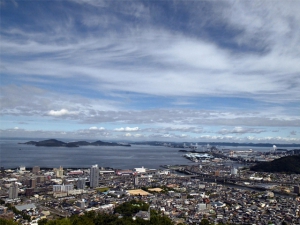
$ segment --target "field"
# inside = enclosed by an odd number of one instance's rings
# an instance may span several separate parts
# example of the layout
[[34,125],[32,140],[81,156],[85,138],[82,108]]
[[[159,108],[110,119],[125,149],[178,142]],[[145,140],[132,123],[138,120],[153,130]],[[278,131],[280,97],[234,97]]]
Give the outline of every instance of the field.
[[136,189],[134,190],[128,190],[128,192],[132,195],[141,195],[146,196],[144,195],[149,195],[151,194],[141,189]]

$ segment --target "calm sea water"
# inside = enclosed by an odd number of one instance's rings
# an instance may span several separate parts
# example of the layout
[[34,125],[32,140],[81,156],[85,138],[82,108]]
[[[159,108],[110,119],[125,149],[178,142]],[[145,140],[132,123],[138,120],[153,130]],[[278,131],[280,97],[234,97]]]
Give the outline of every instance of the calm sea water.
[[[133,145],[130,147],[123,147],[115,146],[111,147],[105,146],[90,146],[73,148],[59,147],[38,147],[30,145],[20,145],[19,142],[23,142],[30,141],[27,139],[0,139],[0,166],[7,168],[15,168],[22,165],[28,167],[38,166],[43,167],[50,168],[62,166],[65,168],[80,168],[89,167],[94,164],[97,164],[102,167],[108,167],[124,169],[130,169],[143,166],[147,168],[158,168],[162,165],[190,165],[194,163],[181,156],[185,153],[181,152],[180,153],[178,148],[173,148],[161,146]],[[255,151],[270,151],[270,148],[260,147],[224,147],[218,146],[219,150],[223,148],[237,150],[247,150],[252,149]],[[197,151],[201,151],[200,147]]]
[[15,168],[22,165],[29,167],[37,166],[50,168],[62,166],[65,168],[73,168],[77,167],[80,168],[89,167],[94,164],[97,164],[102,167],[108,167],[124,169],[129,169],[143,166],[147,168],[158,168],[162,165],[170,164],[171,165],[182,164],[186,165],[190,164],[190,161],[181,156],[183,153],[178,151],[179,149],[160,146],[137,145],[133,145],[130,147],[124,147],[114,146],[110,147],[106,146],[89,146],[72,148],[60,147],[38,147],[30,145],[21,145],[17,142],[24,142],[28,140],[14,140],[2,139],[0,142],[0,166],[7,168]]

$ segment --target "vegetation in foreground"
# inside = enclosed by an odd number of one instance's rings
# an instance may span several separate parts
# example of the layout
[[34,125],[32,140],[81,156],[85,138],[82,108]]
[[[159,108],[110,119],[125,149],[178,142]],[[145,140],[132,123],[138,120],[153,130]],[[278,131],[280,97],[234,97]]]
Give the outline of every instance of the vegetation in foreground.
[[[174,224],[169,217],[160,214],[154,210],[151,210],[151,215],[150,220],[146,220],[137,217],[134,221],[133,216],[140,211],[148,211],[150,205],[142,201],[131,200],[133,201],[124,203],[116,207],[113,214],[101,213],[97,213],[94,211],[87,212],[82,215],[74,215],[69,218],[64,218],[53,220],[42,219],[38,221],[38,225],[174,225]],[[0,218],[0,225],[19,225],[19,223],[12,220],[8,220]],[[203,218],[199,225],[210,225],[209,221]],[[180,223],[177,225],[185,225]]]

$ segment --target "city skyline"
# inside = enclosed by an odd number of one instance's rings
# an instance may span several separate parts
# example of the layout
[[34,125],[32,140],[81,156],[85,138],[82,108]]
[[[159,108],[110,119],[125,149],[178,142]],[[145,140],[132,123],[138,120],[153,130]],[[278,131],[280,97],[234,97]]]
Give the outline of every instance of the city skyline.
[[1,77],[0,90],[1,106],[0,137],[6,137],[112,140],[139,141],[219,142],[286,143],[300,143],[300,14],[300,2],[294,1],[190,1],[118,1],[69,0],[52,2],[46,1],[1,1],[1,20],[0,65]]

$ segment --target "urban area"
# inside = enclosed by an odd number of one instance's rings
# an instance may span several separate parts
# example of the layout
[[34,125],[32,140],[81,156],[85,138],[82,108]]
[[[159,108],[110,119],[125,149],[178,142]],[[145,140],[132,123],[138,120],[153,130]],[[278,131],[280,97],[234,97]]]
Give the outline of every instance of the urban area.
[[[118,205],[133,200],[143,201],[149,204],[149,210],[142,210],[132,215],[132,219],[140,218],[146,221],[150,219],[152,209],[170,218],[174,224],[200,224],[204,219],[211,224],[300,224],[300,174],[294,174],[254,172],[247,167],[247,159],[252,152],[229,152],[222,155],[207,153],[203,154],[188,152],[182,155],[193,162],[187,165],[164,165],[160,169],[142,168],[120,169],[104,168],[95,164],[88,168],[41,168],[37,165],[32,168],[19,167],[15,169],[7,169],[1,168],[0,191],[1,200],[0,213],[0,218],[9,219],[25,224],[36,225],[43,219],[52,220],[59,218],[69,217],[73,215],[83,215],[88,212],[105,213],[112,214]],[[281,157],[281,154],[271,154],[267,156],[251,156],[250,159],[261,160]],[[230,157],[245,160],[231,161],[227,160]],[[236,156],[239,154],[245,157]]]

